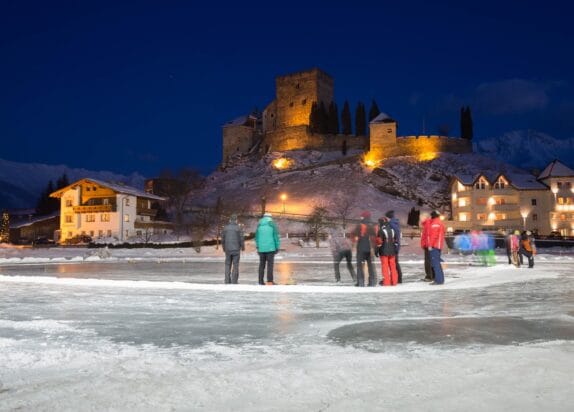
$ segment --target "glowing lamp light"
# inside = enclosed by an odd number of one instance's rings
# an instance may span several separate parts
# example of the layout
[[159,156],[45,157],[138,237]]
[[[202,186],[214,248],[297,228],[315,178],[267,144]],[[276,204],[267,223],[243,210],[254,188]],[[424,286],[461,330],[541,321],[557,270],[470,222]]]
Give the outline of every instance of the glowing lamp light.
[[287,212],[286,211],[286,207],[285,202],[287,198],[287,195],[284,193],[283,192],[280,196],[281,202],[282,200],[283,209],[283,213]]
[[488,220],[492,220],[491,221],[495,220],[495,216],[496,217],[494,213],[490,213],[488,216]]
[[379,166],[381,162],[371,151],[363,156],[363,162],[369,169],[373,169]]
[[277,158],[279,159],[275,159],[272,164],[275,169],[280,170],[286,169],[290,166],[292,162],[290,159],[284,158]]
[[418,155],[417,158],[420,161],[430,161],[434,159],[438,156],[436,152],[432,152],[428,151],[429,152],[424,152]]
[[496,202],[494,198],[492,197],[491,196],[488,200],[488,205],[492,206],[496,204]]

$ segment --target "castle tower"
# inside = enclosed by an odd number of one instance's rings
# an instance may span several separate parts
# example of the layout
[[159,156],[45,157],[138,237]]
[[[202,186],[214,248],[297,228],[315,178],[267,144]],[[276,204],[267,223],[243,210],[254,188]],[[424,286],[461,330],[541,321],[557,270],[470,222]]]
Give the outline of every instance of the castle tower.
[[269,131],[294,126],[309,125],[309,117],[313,102],[321,103],[322,101],[327,109],[333,98],[333,79],[326,73],[317,68],[309,70],[276,77],[276,97],[274,111],[275,118],[273,122],[269,122]]
[[369,125],[370,129],[370,134],[369,151],[378,158],[384,157],[385,149],[393,148],[396,144],[397,138],[397,122],[385,113],[380,113],[377,117],[372,120]]

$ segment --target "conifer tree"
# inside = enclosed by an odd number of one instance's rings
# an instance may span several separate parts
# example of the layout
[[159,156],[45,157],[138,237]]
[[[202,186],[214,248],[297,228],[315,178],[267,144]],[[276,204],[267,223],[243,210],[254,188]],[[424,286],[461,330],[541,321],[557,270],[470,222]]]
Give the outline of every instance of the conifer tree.
[[330,102],[328,113],[328,133],[331,134],[335,135],[339,133],[339,126],[338,111],[336,103],[333,101]]
[[468,139],[472,139],[473,135],[473,125],[470,107],[467,105],[465,109],[464,105],[461,109],[460,117],[461,133],[461,138]]
[[319,131],[319,114],[317,102],[313,102],[311,107],[311,111],[309,117],[309,127],[311,131],[311,132],[316,133]]
[[320,118],[319,127],[319,133],[323,134],[327,134],[329,131],[329,125],[328,112],[322,100],[319,106],[319,120]]
[[375,100],[373,99],[370,107],[368,121],[370,122],[380,114],[380,111],[377,104]]
[[348,101],[345,101],[344,104],[341,115],[341,128],[342,134],[347,135],[351,135],[352,133],[352,121],[351,114]]
[[467,137],[470,141],[473,137],[473,122],[471,112],[471,110],[469,106],[467,106],[466,111],[467,134]]
[[359,136],[365,136],[366,134],[366,118],[365,107],[363,103],[362,102],[358,102],[356,111],[355,116],[355,125],[356,135]]

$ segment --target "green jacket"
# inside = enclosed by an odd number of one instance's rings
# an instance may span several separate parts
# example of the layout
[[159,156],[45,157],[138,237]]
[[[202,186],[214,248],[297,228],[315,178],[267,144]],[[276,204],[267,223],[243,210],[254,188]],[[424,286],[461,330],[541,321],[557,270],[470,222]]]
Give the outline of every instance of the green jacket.
[[260,220],[256,231],[255,238],[256,245],[258,253],[274,252],[279,250],[280,245],[279,232],[277,227],[275,223],[271,217],[265,216]]

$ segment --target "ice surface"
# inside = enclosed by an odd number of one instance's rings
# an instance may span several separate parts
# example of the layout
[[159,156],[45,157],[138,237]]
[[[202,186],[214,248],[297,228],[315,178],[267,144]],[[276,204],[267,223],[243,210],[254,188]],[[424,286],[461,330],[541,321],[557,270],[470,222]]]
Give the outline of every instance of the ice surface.
[[[397,287],[355,288],[342,266],[343,285],[335,284],[329,252],[322,249],[290,249],[278,256],[275,279],[287,285],[270,287],[256,285],[256,255],[248,253],[241,262],[240,285],[222,285],[222,252],[207,248],[199,257],[180,250],[113,250],[113,259],[86,263],[80,250],[5,251],[4,258],[17,258],[19,263],[3,261],[0,273],[0,410],[65,410],[218,410],[344,411],[357,410],[570,410],[573,401],[574,339],[574,257],[563,250],[537,255],[535,269],[517,269],[504,263],[505,256],[497,256],[499,264],[493,267],[477,267],[472,259],[447,254],[446,286],[432,287],[422,281],[422,260],[415,247],[406,246],[402,258],[405,283]],[[46,258],[42,264],[28,260]],[[77,263],[64,259],[78,257]]]

